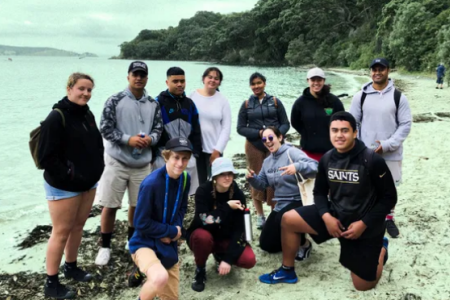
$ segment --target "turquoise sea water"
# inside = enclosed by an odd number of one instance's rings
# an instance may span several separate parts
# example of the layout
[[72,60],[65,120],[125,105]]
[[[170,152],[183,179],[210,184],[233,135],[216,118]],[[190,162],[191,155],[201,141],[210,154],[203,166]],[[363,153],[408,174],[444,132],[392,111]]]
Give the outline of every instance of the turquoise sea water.
[[[42,171],[36,169],[30,155],[28,146],[29,132],[38,125],[49,113],[53,104],[65,96],[65,84],[70,73],[78,71],[88,73],[95,78],[95,87],[89,105],[99,123],[103,104],[109,96],[127,87],[127,70],[130,60],[109,60],[105,58],[87,58],[83,59],[59,57],[13,57],[12,63],[0,55],[0,239],[0,272],[9,272],[27,270],[44,270],[45,243],[30,250],[19,251],[14,247],[18,242],[17,236],[30,230],[36,225],[45,225],[50,223],[43,187]],[[244,139],[236,133],[237,115],[241,104],[251,93],[248,81],[249,76],[257,70],[267,77],[267,92],[276,96],[284,103],[289,117],[292,104],[306,86],[306,70],[294,68],[263,68],[253,67],[219,66],[225,77],[220,91],[230,100],[233,115],[232,134],[225,155],[229,157],[238,152],[243,152]],[[165,87],[165,71],[172,66],[180,66],[185,70],[187,82],[186,93],[202,86],[201,75],[210,64],[190,62],[147,61],[150,71],[147,90],[150,95],[156,97]],[[331,83],[333,87],[332,92],[336,94],[347,93],[351,95],[359,89],[360,85],[355,77],[351,75],[328,73],[327,83]],[[87,226],[94,227],[99,224],[99,218],[88,221]],[[26,255],[25,259],[19,262],[15,259]],[[348,109],[350,99],[343,102]]]

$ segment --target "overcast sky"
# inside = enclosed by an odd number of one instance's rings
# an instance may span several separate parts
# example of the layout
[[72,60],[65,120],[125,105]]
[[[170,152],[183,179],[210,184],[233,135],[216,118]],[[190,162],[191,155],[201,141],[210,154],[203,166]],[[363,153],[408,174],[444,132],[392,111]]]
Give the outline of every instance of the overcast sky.
[[179,20],[192,17],[197,11],[204,10],[224,13],[237,12],[250,10],[258,0],[181,0],[177,1],[165,0],[146,0],[142,1],[120,0],[27,0],[23,1],[13,0],[0,0],[0,45],[50,47],[78,52],[91,52],[101,55],[117,55],[120,51],[118,47],[122,42],[132,40],[143,29],[159,29],[178,25]]

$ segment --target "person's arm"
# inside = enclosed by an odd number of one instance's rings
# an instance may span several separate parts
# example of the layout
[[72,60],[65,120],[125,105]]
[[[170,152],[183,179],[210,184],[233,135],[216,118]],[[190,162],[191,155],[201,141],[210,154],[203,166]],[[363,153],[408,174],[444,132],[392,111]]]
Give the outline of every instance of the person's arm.
[[345,111],[344,105],[343,104],[341,100],[337,97],[333,95],[334,99],[333,112],[333,114],[337,112],[344,111]]
[[301,173],[301,174],[305,179],[308,178],[315,178],[318,171],[318,162],[315,160],[309,157],[302,151],[296,148],[292,148],[288,150],[297,172]]
[[192,124],[191,123],[192,129],[189,138],[193,146],[194,150],[194,156],[197,157],[202,153],[202,141],[201,130],[198,111],[194,103],[190,98],[189,100],[191,104]]
[[[328,198],[329,192],[329,188],[326,171],[327,172],[326,168],[323,164],[323,160],[321,159],[318,166],[318,172],[316,176],[315,184],[313,192],[314,198],[314,202],[319,212],[320,216],[322,216],[326,213],[330,213],[329,206],[329,202]],[[324,155],[329,155],[328,153]]]
[[402,94],[399,105],[397,114],[398,118],[398,127],[394,133],[389,139],[380,141],[380,144],[383,150],[383,153],[396,151],[402,144],[409,134],[411,130],[412,121],[412,117],[409,105],[406,97]]
[[245,106],[246,101],[245,100],[241,106],[238,116],[237,129],[238,134],[239,134],[245,137],[250,140],[255,140],[259,138],[260,138],[260,129],[252,128],[247,126],[248,122],[248,116],[247,109]]
[[153,123],[151,131],[149,135],[151,138],[151,144],[148,146],[155,146],[158,142],[161,136],[163,129],[163,124],[161,112],[160,105],[157,101],[156,103],[153,122]]
[[247,177],[247,179],[250,185],[254,188],[258,190],[265,190],[269,185],[269,183],[266,174],[265,166],[264,161],[261,170],[259,174],[254,173],[252,177]]
[[301,135],[303,130],[303,124],[301,110],[301,101],[299,97],[294,103],[291,112],[291,124],[294,129]]
[[104,107],[100,123],[100,131],[104,139],[108,140],[112,143],[119,144],[128,145],[128,142],[131,136],[122,132],[116,128],[117,122],[116,111],[116,107],[119,100],[114,96],[106,100]]
[[[232,220],[233,224],[232,229],[232,233],[229,244],[225,253],[223,260],[224,261],[231,265],[235,263],[239,258],[244,250],[246,245],[243,241],[243,236],[245,235],[245,231],[244,214],[235,214],[236,218]],[[245,196],[241,190],[235,184],[235,191],[233,199],[240,200],[242,204],[246,206],[246,201]]]
[[222,111],[222,118],[220,126],[221,126],[221,130],[219,135],[215,147],[214,145],[214,150],[216,150],[222,154],[223,154],[224,150],[225,149],[227,144],[230,139],[231,127],[231,110],[230,105],[227,99],[223,97],[222,98],[222,102],[223,100],[224,104],[221,111]]
[[217,227],[220,224],[225,220],[227,220],[229,215],[233,210],[227,203],[221,203],[217,204],[216,208],[210,210],[210,203],[214,202],[213,195],[212,197],[211,189],[206,189],[201,186],[197,190],[195,196],[195,215],[199,217],[202,222],[202,227],[205,228]]
[[381,156],[374,154],[371,171],[370,178],[375,187],[377,194],[377,200],[375,204],[372,208],[362,219],[362,220],[367,227],[371,227],[376,224],[378,220],[385,218],[386,215],[390,213],[391,209],[396,206],[397,200],[397,191],[390,171],[384,160]]
[[277,98],[277,105],[278,105],[277,109],[277,113],[278,121],[280,125],[279,129],[281,133],[282,133],[284,137],[288,131],[289,131],[290,127],[289,119],[288,119],[286,111],[281,101]]
[[74,172],[73,165],[71,166],[69,161],[64,161],[60,154],[63,143],[65,129],[63,123],[63,119],[58,111],[53,110],[48,116],[45,121],[41,124],[41,128],[38,149],[38,159],[40,166],[48,172],[52,176],[64,179],[73,178]]
[[[158,239],[168,237],[171,239],[175,238],[178,234],[178,230],[176,226],[172,225],[164,224],[151,218],[152,214],[152,209],[155,201],[164,201],[164,199],[156,199],[155,189],[160,188],[150,184],[141,184],[139,191],[137,204],[134,217],[134,223],[135,229],[142,233],[144,235],[148,237]],[[164,196],[164,193],[159,194]]]

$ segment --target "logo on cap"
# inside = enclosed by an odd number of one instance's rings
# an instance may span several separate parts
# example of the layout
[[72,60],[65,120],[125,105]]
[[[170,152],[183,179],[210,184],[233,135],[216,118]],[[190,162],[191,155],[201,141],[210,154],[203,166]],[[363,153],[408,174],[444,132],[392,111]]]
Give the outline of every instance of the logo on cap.
[[136,62],[134,63],[133,64],[133,68],[137,68],[140,67],[146,69],[147,67],[144,63]]
[[180,138],[179,141],[180,144],[184,146],[187,146],[188,145],[188,141],[186,139],[182,138]]

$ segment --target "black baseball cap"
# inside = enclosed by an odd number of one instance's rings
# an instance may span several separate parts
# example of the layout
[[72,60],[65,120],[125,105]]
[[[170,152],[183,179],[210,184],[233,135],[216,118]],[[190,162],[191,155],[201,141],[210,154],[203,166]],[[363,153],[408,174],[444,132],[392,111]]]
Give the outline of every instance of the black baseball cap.
[[377,58],[375,59],[371,62],[370,67],[371,69],[374,65],[378,64],[383,66],[387,68],[389,68],[389,62],[384,58]]
[[140,61],[135,61],[131,63],[128,69],[128,73],[132,72],[132,73],[137,71],[141,71],[145,73],[146,74],[148,74],[148,68],[146,64],[144,62]]
[[185,138],[181,137],[177,137],[179,138],[175,138],[171,139],[166,143],[165,148],[166,150],[170,150],[176,152],[183,152],[181,151],[193,152],[193,147],[189,140]]

